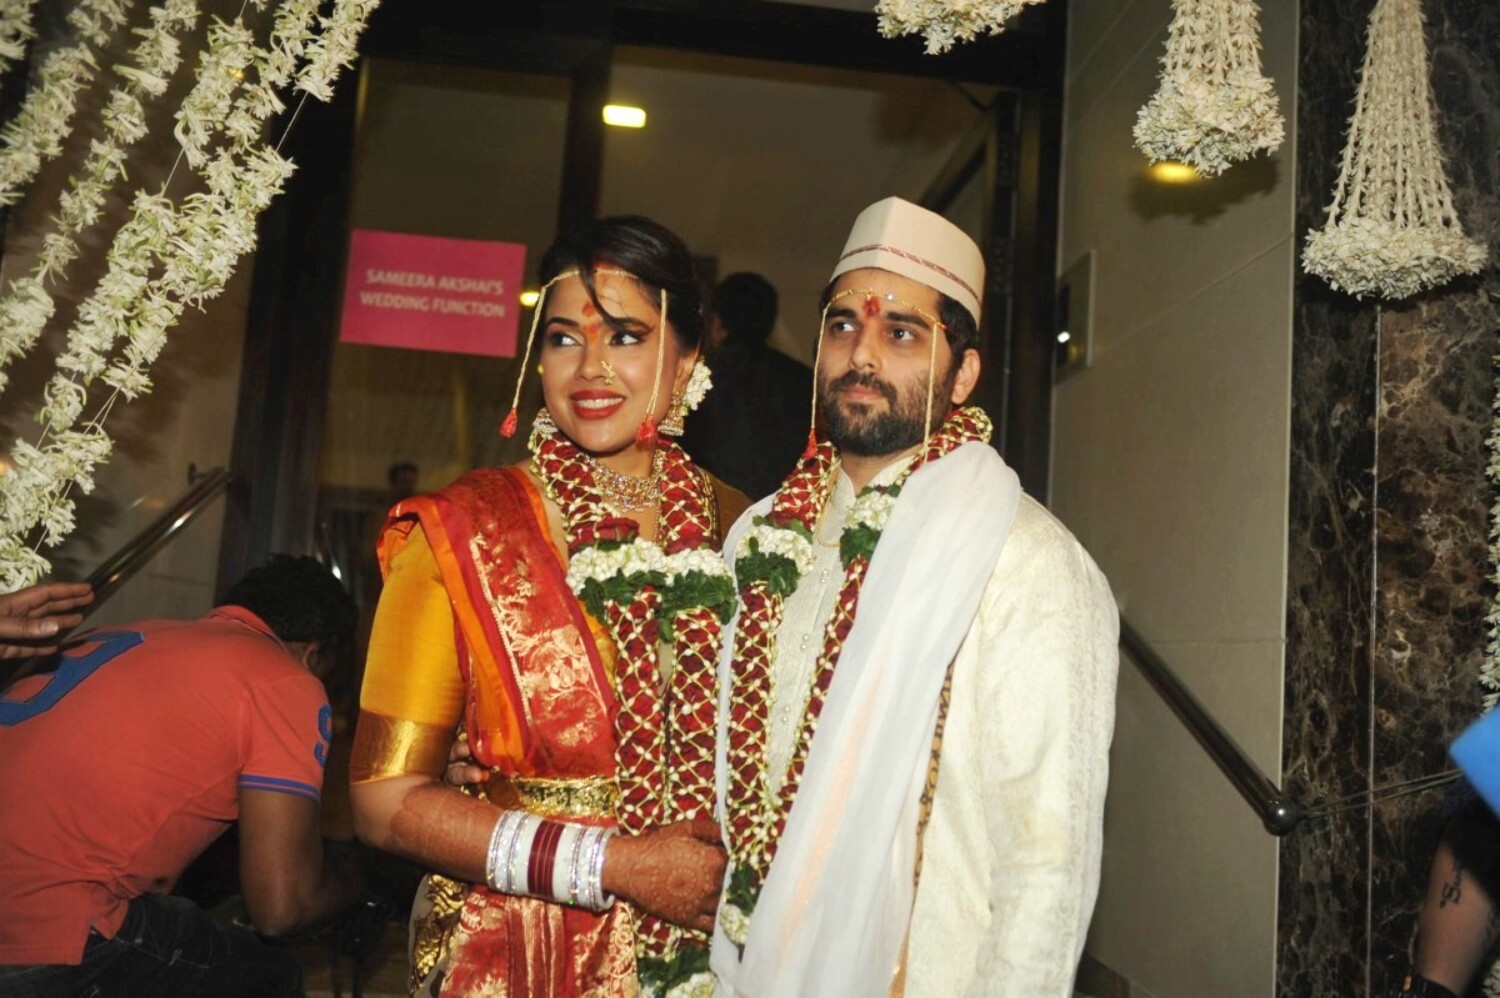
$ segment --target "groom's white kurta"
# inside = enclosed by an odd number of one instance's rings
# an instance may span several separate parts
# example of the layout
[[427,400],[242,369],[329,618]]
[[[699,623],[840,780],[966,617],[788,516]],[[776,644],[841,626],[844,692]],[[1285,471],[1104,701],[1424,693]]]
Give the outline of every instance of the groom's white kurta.
[[[886,913],[844,912],[855,935],[890,937],[881,921],[908,931],[905,994],[953,998],[962,994],[1068,998],[1097,891],[1108,748],[1113,728],[1118,628],[1115,604],[1103,576],[1075,539],[1039,504],[990,481],[982,494],[945,495],[936,501],[962,503],[971,530],[974,503],[992,502],[994,530],[1007,531],[988,572],[967,576],[975,592],[951,594],[971,609],[953,661],[953,692],[941,754],[938,786],[923,844],[923,871],[913,904],[909,888],[912,857],[910,834],[897,834],[872,875],[887,878]],[[841,920],[805,916],[803,904],[824,905],[827,892],[800,888],[814,878],[789,866],[814,868],[828,857],[810,858],[821,846],[850,841],[836,827],[840,809],[821,809],[817,835],[802,838],[813,847],[779,855],[772,872],[779,902],[771,910],[795,931],[780,934],[770,925],[754,923],[743,969],[723,934],[716,937],[714,966],[725,989],[756,996],[884,994],[895,966],[849,966],[870,943],[838,938]],[[841,474],[824,521],[816,566],[787,604],[773,677],[775,697],[768,742],[771,770],[779,779],[791,750],[821,636],[842,580],[835,541],[854,490]],[[904,794],[903,828],[912,825],[925,767],[910,772],[881,774]],[[916,703],[910,723],[929,742],[934,717],[930,708]],[[797,932],[820,939],[818,951],[797,953]],[[902,504],[918,498],[920,471],[903,491]],[[844,884],[849,900],[868,895],[858,885]],[[863,600],[855,628],[866,624]]]

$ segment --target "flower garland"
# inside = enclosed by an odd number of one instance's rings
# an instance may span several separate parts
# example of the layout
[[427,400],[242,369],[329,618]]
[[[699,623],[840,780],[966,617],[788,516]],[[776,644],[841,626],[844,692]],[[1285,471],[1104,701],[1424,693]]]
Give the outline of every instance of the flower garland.
[[99,221],[110,187],[125,174],[125,152],[147,134],[142,99],[163,94],[182,61],[178,35],[191,30],[198,18],[197,0],[170,0],[150,10],[151,28],[140,32],[142,39],[132,52],[133,65],[115,67],[127,84],[113,93],[103,111],[104,139],[92,141],[90,154],[80,171],[69,178],[67,189],[60,196],[55,230],[47,235],[31,274],[14,280],[0,303],[0,392],[8,382],[3,367],[32,349],[54,312],[54,303],[46,285],[64,276],[67,266],[78,256],[78,238]]
[[[1481,668],[1479,680],[1482,692],[1482,710],[1487,711],[1493,709],[1500,698],[1500,499],[1490,509],[1490,580],[1498,589],[1486,617],[1488,638],[1484,663]],[[1486,442],[1489,454],[1486,472],[1491,483],[1500,489],[1500,378],[1496,379],[1496,395],[1492,400],[1492,426]],[[1500,354],[1493,358],[1496,367],[1500,367]],[[1496,984],[1500,985],[1500,973]]]
[[1171,23],[1159,89],[1138,114],[1134,132],[1135,145],[1153,161],[1176,160],[1190,165],[1202,176],[1216,176],[1233,164],[1279,147],[1284,137],[1284,123],[1271,80],[1262,75],[1257,5],[1251,0],[1173,0],[1174,17]]
[[0,69],[23,58],[29,41],[35,37],[36,31],[33,24],[34,10],[37,0],[0,0]]
[[879,30],[887,38],[919,33],[925,37],[927,54],[934,55],[946,52],[957,42],[967,42],[982,34],[1000,34],[1009,20],[1027,6],[1038,4],[1045,0],[879,0],[876,6]]
[[1453,202],[1437,134],[1420,0],[1378,0],[1371,14],[1367,49],[1341,167],[1325,226],[1308,234],[1302,258],[1304,270],[1357,297],[1373,293],[1387,299],[1401,299],[1459,276],[1478,272],[1487,260],[1486,246],[1463,233]]
[[[713,814],[718,659],[721,628],[736,606],[734,586],[726,565],[712,547],[716,531],[711,483],[673,442],[658,441],[664,482],[658,524],[661,546],[640,536],[638,522],[615,514],[598,490],[591,460],[561,432],[539,429],[532,434],[533,470],[565,518],[570,555],[567,582],[592,615],[608,624],[617,648],[616,772],[621,794],[619,825],[630,834],[682,819]],[[705,935],[637,914],[638,969],[644,995],[692,993],[712,985]],[[660,688],[659,642],[672,644],[675,666],[665,691]]]
[[[257,216],[279,192],[294,167],[261,140],[266,120],[284,107],[277,91],[292,82],[300,55],[305,56],[303,70],[328,80],[353,58],[348,47],[374,4],[369,0],[339,0],[329,18],[317,18],[318,3],[289,0],[277,13],[267,49],[245,48],[247,33],[242,25],[214,24],[194,89],[214,100],[197,100],[189,116],[178,115],[185,157],[198,156],[207,190],[173,202],[162,194],[137,193],[131,218],[118,231],[107,255],[108,271],[79,310],[37,420],[45,425],[38,444],[16,443],[11,471],[0,478],[0,586],[8,590],[33,583],[51,567],[37,548],[60,543],[73,529],[74,505],[69,493],[75,485],[87,494],[93,488],[93,470],[113,449],[103,425],[119,397],[133,398],[151,389],[147,370],[165,344],[167,331],[189,305],[198,306],[222,292],[239,259],[254,249]],[[87,400],[85,385],[98,378],[113,390],[88,422],[78,428]],[[313,24],[336,25],[341,35],[330,44],[316,47]],[[226,88],[222,81],[231,75],[238,86],[247,65],[256,67],[257,84]],[[210,156],[205,152],[217,133],[229,139]],[[38,527],[42,532],[35,548],[26,541]],[[110,357],[118,342],[126,344],[118,357]]]
[[78,95],[93,79],[98,67],[94,49],[106,46],[112,33],[127,21],[132,0],[83,0],[66,15],[79,40],[48,55],[16,115],[0,136],[0,205],[14,204],[45,162],[59,155],[77,106]]
[[696,361],[691,371],[683,392],[682,401],[683,408],[687,412],[695,411],[702,403],[713,386],[710,369],[700,356]]
[[854,623],[865,573],[905,482],[913,471],[969,442],[990,440],[993,426],[980,408],[956,409],[891,485],[867,485],[857,497],[840,539],[840,558],[846,578],[824,632],[824,641],[787,771],[778,793],[771,792],[766,742],[772,694],[771,674],[776,655],[775,639],[787,599],[813,566],[812,537],[832,490],[838,455],[832,444],[824,441],[799,463],[776,496],[766,517],[757,517],[735,553],[742,608],[735,634],[733,683],[729,702],[727,832],[732,867],[729,887],[718,916],[730,940],[743,947],[760,891],[797,792],[821,711],[847,636]]

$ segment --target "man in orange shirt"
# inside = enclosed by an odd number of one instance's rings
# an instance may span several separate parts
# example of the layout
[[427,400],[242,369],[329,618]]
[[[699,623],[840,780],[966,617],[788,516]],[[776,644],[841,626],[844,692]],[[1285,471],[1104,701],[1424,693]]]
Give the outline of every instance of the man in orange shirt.
[[0,991],[7,995],[300,995],[300,970],[293,950],[268,944],[247,930],[217,922],[187,900],[167,896],[184,868],[236,819],[240,824],[241,886],[247,911],[258,931],[275,936],[321,921],[359,898],[354,878],[325,868],[319,828],[319,801],[332,719],[317,671],[345,650],[352,638],[356,609],[333,576],[313,559],[278,557],[234,586],[219,606],[199,621],[149,621],[86,634],[68,646],[54,671],[26,677],[0,695]]

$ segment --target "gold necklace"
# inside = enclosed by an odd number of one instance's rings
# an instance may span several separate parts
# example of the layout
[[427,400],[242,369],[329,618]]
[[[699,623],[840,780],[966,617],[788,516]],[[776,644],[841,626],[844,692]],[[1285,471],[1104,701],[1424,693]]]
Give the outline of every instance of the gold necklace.
[[590,466],[602,500],[618,512],[633,512],[653,507],[660,503],[664,470],[663,451],[658,448],[653,455],[651,474],[643,478],[626,475],[613,470],[586,453],[582,455],[586,463]]

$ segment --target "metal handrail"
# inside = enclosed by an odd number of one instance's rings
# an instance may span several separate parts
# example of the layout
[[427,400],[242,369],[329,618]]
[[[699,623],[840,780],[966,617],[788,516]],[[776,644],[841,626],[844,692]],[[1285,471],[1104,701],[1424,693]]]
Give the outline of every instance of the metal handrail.
[[201,513],[211,499],[226,489],[230,481],[230,474],[220,466],[200,475],[188,492],[112,555],[85,580],[94,589],[94,601],[82,611],[87,616],[95,611],[166,544],[170,541]]
[[1256,811],[1267,831],[1275,836],[1283,836],[1294,830],[1306,815],[1305,809],[1287,795],[1264,774],[1146,641],[1122,618],[1120,624],[1120,643],[1142,674],[1187,728],[1250,806]]

